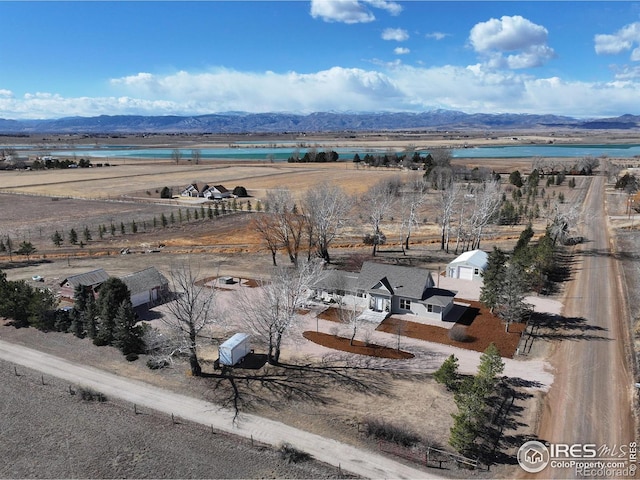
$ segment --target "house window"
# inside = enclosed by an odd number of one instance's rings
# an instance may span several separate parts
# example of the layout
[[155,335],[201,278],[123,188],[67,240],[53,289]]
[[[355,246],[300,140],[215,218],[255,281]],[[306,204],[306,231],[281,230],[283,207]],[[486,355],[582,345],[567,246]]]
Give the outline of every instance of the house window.
[[479,275],[479,268],[474,268],[474,275]]
[[410,300],[402,298],[400,300],[400,309],[406,310],[410,310],[411,308],[411,304]]
[[432,313],[433,313],[433,305],[431,304],[427,304],[427,312]]

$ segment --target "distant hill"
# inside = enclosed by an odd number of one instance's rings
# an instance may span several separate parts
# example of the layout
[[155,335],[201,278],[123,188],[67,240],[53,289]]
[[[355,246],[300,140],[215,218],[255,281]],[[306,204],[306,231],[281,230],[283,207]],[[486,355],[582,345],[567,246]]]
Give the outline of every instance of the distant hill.
[[387,130],[455,130],[467,129],[488,130],[505,130],[558,128],[577,129],[636,129],[640,127],[640,116],[628,115],[612,118],[581,120],[565,116],[522,114],[468,114],[463,112],[446,110],[435,110],[421,113],[341,113],[321,112],[304,115],[281,113],[228,113],[191,116],[147,116],[127,115],[87,117],[72,117],[48,120],[18,120],[0,119],[0,133],[7,134],[50,133],[254,133],[376,131]]

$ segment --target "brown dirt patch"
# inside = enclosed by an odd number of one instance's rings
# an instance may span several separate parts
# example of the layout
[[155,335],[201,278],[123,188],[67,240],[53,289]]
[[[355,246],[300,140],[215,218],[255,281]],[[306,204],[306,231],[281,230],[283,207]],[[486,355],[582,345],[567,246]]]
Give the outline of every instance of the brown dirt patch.
[[319,332],[306,331],[302,333],[306,339],[331,349],[343,351],[362,355],[366,355],[380,358],[397,359],[408,359],[415,358],[413,354],[407,352],[373,344],[367,344],[363,342],[355,340],[351,346],[350,339]]
[[321,319],[338,323],[344,323],[340,317],[340,312],[338,308],[328,308],[318,314],[317,317]]
[[395,334],[400,330],[402,335],[412,338],[448,345],[471,350],[482,352],[492,343],[496,345],[502,357],[512,358],[519,343],[521,333],[526,326],[521,323],[510,324],[509,333],[505,332],[504,324],[478,301],[463,301],[471,305],[454,328],[466,328],[466,333],[469,341],[463,342],[455,341],[449,338],[449,329],[403,320],[396,317],[390,317],[386,319],[376,328],[380,331]]

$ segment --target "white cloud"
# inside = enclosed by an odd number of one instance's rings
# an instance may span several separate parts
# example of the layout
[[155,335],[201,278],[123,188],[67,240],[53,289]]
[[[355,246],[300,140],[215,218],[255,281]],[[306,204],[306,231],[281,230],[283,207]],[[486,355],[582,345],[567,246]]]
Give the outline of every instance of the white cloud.
[[405,41],[409,38],[409,34],[406,30],[399,28],[386,28],[382,33],[381,39],[386,40],[396,41],[400,42]]
[[[614,34],[598,34],[594,36],[595,50],[598,55],[615,55],[632,49],[633,46],[640,44],[640,21],[626,25]],[[640,48],[636,47],[631,54],[631,61],[640,61]]]
[[493,18],[485,22],[478,23],[471,29],[469,41],[476,52],[487,58],[487,66],[494,68],[507,68],[516,69],[536,67],[544,64],[555,56],[554,50],[547,45],[547,29],[520,16],[504,16],[499,19]]
[[13,92],[11,90],[5,89],[0,89],[0,97],[5,97],[10,98],[14,96]]
[[402,7],[395,2],[384,0],[311,0],[311,16],[314,18],[319,18],[327,22],[337,22],[349,24],[364,23],[368,23],[375,20],[375,16],[366,6],[385,10],[392,15],[397,15],[402,11]]
[[365,69],[336,67],[311,73],[287,72],[244,72],[221,68],[206,72],[194,73],[182,71],[169,75],[142,73],[113,79],[110,83],[113,95],[101,97],[64,97],[58,94],[46,92],[28,93],[21,97],[0,94],[0,118],[55,118],[67,116],[92,116],[104,114],[193,115],[228,111],[309,113],[319,111],[420,111],[441,108],[473,112],[549,113],[591,117],[640,111],[640,73],[635,66],[620,70],[612,83],[568,82],[556,77],[540,78],[510,70],[490,70],[482,63],[469,66],[418,67],[402,64],[399,60]]
[[397,55],[405,55],[410,53],[410,49],[408,48],[401,47],[397,47],[394,49],[394,53]]
[[425,37],[429,39],[441,40],[451,35],[446,33],[438,32],[433,32],[425,34]]
[[371,22],[375,20],[375,16],[357,0],[311,0],[311,16],[314,18],[320,18],[327,22],[338,22],[350,24]]

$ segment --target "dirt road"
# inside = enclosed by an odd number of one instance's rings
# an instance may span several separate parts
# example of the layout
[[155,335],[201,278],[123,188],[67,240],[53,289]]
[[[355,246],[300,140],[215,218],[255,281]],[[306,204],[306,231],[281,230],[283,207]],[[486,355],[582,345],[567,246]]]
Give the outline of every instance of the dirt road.
[[[557,345],[551,359],[556,375],[543,409],[539,431],[539,439],[553,443],[592,443],[611,446],[634,442],[633,389],[633,378],[627,361],[625,347],[628,342],[628,316],[625,305],[625,292],[618,262],[614,256],[604,205],[604,193],[605,177],[593,177],[584,205],[581,222],[586,243],[576,249],[573,279],[568,286],[563,317],[571,332]],[[539,474],[545,477],[574,478],[576,473],[568,469],[552,469],[548,467]]]
[[253,415],[242,414],[236,423],[233,422],[233,413],[229,410],[201,400],[181,395],[140,382],[120,377],[92,367],[75,364],[66,360],[31,349],[6,342],[0,340],[0,359],[24,366],[67,381],[75,385],[81,385],[102,393],[109,398],[117,398],[179,418],[212,427],[219,430],[254,439],[261,442],[278,446],[285,442],[309,453],[317,460],[340,467],[345,470],[367,478],[441,478],[428,472],[409,467],[391,459],[270,420]]

